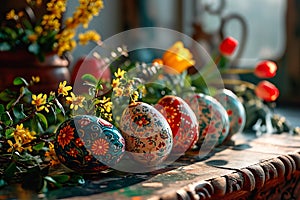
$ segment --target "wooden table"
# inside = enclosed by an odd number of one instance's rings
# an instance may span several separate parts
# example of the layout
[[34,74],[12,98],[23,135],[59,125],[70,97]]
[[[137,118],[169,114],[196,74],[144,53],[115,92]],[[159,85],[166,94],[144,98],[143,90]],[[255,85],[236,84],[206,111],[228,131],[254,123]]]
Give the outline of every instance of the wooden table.
[[288,134],[283,134],[279,135],[266,135],[256,139],[246,139],[240,135],[236,136],[235,146],[223,146],[219,148],[207,159],[189,164],[184,164],[184,159],[178,162],[175,169],[159,173],[150,178],[146,178],[144,181],[114,190],[92,195],[79,197],[74,197],[69,199],[149,199],[153,200],[164,199],[300,199],[300,136],[292,136]]
[[[161,170],[149,173],[139,174],[131,174],[112,170],[106,173],[102,173],[96,177],[92,177],[83,186],[64,188],[54,191],[49,192],[45,197],[37,194],[27,194],[26,198],[30,199],[42,197],[46,199],[55,199],[59,198],[72,199],[95,199],[108,200],[115,199],[136,200],[149,199],[154,200],[163,199],[167,200],[172,199],[259,199],[284,199],[288,200],[295,199],[300,199],[300,136],[295,136],[285,133],[278,135],[264,135],[258,138],[251,134],[238,134],[233,137],[234,144],[221,146],[217,148],[208,156],[204,159],[199,159],[192,154],[183,157],[171,165]],[[19,189],[8,191],[0,191],[0,198],[5,197],[12,199],[16,199]],[[289,116],[293,116],[292,121],[294,126],[299,125],[299,112],[289,113]]]

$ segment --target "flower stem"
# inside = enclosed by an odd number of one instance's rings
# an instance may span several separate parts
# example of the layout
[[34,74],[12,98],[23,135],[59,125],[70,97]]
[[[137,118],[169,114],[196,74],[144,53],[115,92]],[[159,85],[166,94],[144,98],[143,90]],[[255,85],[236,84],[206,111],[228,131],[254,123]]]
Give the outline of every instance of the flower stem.
[[254,69],[242,69],[238,68],[236,69],[227,69],[223,71],[222,72],[222,73],[227,74],[246,74],[253,73],[254,71]]
[[223,79],[224,84],[227,85],[245,85],[249,88],[251,89],[255,89],[256,87],[257,86],[249,82],[236,79]]

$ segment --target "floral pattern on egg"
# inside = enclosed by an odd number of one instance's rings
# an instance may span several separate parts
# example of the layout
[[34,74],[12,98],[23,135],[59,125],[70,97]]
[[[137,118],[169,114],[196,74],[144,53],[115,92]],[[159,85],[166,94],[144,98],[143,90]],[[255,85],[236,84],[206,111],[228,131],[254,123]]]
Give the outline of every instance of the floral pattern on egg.
[[161,113],[149,104],[142,102],[138,102],[130,105],[125,109],[122,115],[120,122],[120,129],[123,136],[125,140],[126,146],[126,153],[131,157],[137,162],[147,167],[151,167],[159,165],[167,158],[170,153],[172,149],[173,143],[172,132],[170,127],[168,123]]
[[204,152],[208,152],[212,150],[215,146],[223,143],[228,134],[229,128],[229,121],[228,116],[224,108],[217,100],[210,96],[204,94],[198,93],[200,94],[194,94],[188,97],[186,101],[190,106],[195,113],[198,120],[199,126],[199,138],[197,142],[198,147]]
[[198,121],[196,115],[190,107],[184,100],[177,96],[167,95],[160,99],[155,106],[156,109],[162,113],[162,114],[167,120],[171,128],[173,135],[173,145],[172,154],[179,154],[181,155],[194,146],[198,139]]
[[244,107],[237,96],[230,90],[226,89],[221,89],[223,90],[218,90],[216,94],[214,96],[224,107],[227,112],[229,118],[230,124],[230,128],[228,138],[229,139],[235,134],[240,132],[243,131],[246,121],[246,115]]
[[84,115],[80,115],[67,120],[59,126],[56,132],[56,137],[54,147],[57,155],[62,164],[71,169],[81,173],[95,173],[104,170],[117,164],[123,156],[125,151],[125,141],[121,134],[113,125],[106,121],[95,116]]

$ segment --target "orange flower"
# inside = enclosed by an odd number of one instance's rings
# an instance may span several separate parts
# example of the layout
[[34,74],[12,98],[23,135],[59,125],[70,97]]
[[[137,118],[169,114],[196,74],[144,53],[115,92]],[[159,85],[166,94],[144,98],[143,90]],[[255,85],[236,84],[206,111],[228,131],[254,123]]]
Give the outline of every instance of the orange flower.
[[257,86],[255,90],[256,95],[260,98],[268,102],[274,101],[278,98],[279,94],[279,91],[277,87],[268,81],[264,80],[265,81],[261,81]]
[[102,155],[102,156],[106,154],[109,148],[109,143],[104,139],[101,138],[97,140],[93,143],[92,148],[93,149],[91,149],[94,154],[97,155]]
[[257,77],[262,78],[271,78],[275,76],[276,74],[277,69],[277,65],[274,62],[266,60],[260,62],[256,65],[254,73]]
[[62,129],[61,129],[57,138],[58,143],[62,146],[63,149],[65,146],[65,145],[69,144],[72,139],[74,139],[74,128],[73,128],[69,125],[67,126],[66,126]]
[[195,63],[194,59],[193,61],[193,56],[190,51],[186,48],[184,48],[184,46],[182,42],[178,41],[165,52],[162,59],[163,60],[163,64],[167,66],[165,69],[168,73],[174,73],[174,70],[180,73],[187,69],[189,67],[194,65]]
[[234,52],[236,48],[238,45],[238,41],[235,39],[231,37],[228,37],[226,38],[220,43],[219,48],[220,53],[225,56],[231,56]]

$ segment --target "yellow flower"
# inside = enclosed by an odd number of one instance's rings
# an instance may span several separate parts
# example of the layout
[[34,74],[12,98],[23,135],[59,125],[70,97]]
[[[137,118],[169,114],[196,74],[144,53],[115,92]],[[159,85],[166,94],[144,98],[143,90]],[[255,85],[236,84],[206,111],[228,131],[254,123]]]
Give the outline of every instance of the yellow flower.
[[64,81],[59,83],[58,94],[62,94],[63,96],[67,96],[68,94],[68,90],[69,92],[72,88],[72,86],[66,86],[67,82],[68,81]]
[[7,13],[6,18],[8,20],[16,20],[18,16],[16,14],[14,9],[11,10],[11,11]]
[[32,146],[28,145],[30,146],[23,147],[23,145],[29,143],[37,137],[35,137],[36,133],[34,131],[30,131],[29,129],[24,127],[23,124],[19,124],[21,125],[17,125],[13,133],[15,143],[14,141],[14,143],[10,140],[8,140],[8,144],[10,145],[10,148],[6,151],[11,152],[14,150],[21,152],[25,150],[33,151],[32,150]]
[[34,29],[35,33],[39,35],[43,32],[43,28],[40,26],[36,26]]
[[193,56],[190,51],[186,48],[184,46],[182,42],[180,41],[178,41],[165,52],[162,59],[163,60],[163,64],[167,66],[167,67],[163,68],[169,73],[174,73],[173,69],[174,70],[179,73],[183,72],[185,70],[189,67],[194,65],[195,63],[194,59],[193,61]]
[[35,42],[38,38],[39,37],[35,34],[32,34],[28,36],[28,40],[31,42]]
[[81,45],[85,45],[90,41],[92,41],[99,42],[101,38],[99,34],[95,31],[91,30],[84,33],[80,34],[79,35],[79,42]]
[[83,107],[83,103],[85,99],[85,97],[81,96],[74,96],[76,95],[72,92],[70,93],[71,97],[66,97],[66,100],[69,105],[70,103],[70,109],[78,110],[79,107],[83,108],[81,107]]
[[60,163],[60,162],[57,156],[54,148],[54,144],[50,142],[49,145],[49,150],[45,152],[46,161],[50,161],[50,165],[53,166],[54,166]]
[[49,110],[46,105],[47,101],[47,94],[41,94],[43,93],[39,94],[37,97],[34,93],[32,96],[32,105],[35,105],[38,112],[39,111],[46,110],[44,111],[49,112]]
[[123,90],[120,88],[114,88],[113,90],[115,94],[116,98],[117,97],[123,96]]
[[36,83],[40,82],[40,77],[38,76],[34,77],[33,75],[32,77],[32,81]]
[[7,149],[7,152],[13,152],[11,151],[15,150],[21,153],[24,149],[22,146],[22,144],[18,142],[14,143],[10,140],[7,141],[10,146],[11,147]]
[[118,70],[114,73],[115,77],[119,79],[123,78],[126,72],[127,71],[121,70],[119,67]]
[[134,91],[131,97],[133,102],[137,101],[139,97],[139,95],[138,91]]
[[111,86],[113,87],[111,88],[117,88],[120,84],[120,79],[113,79],[112,82]]
[[15,140],[20,140],[22,144],[28,143],[32,141],[34,139],[36,139],[35,135],[37,134],[33,131],[31,131],[27,128],[24,128],[23,124],[21,124],[16,126],[16,131],[15,129],[14,134]]

